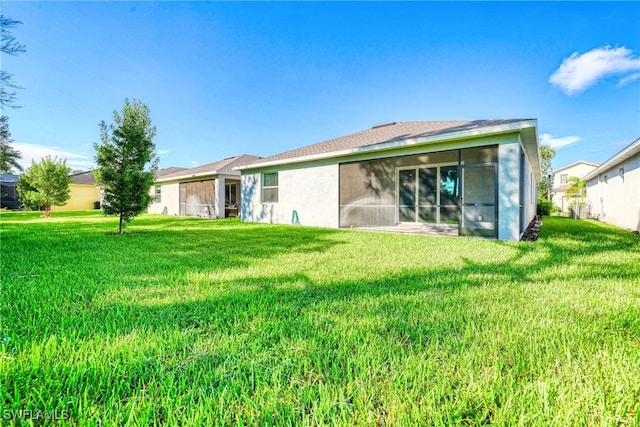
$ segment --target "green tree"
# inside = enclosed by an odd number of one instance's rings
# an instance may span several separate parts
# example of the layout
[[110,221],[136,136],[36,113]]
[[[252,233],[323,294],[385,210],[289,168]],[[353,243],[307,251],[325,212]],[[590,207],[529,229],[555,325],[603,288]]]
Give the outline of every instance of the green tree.
[[12,173],[14,168],[19,171],[23,171],[22,167],[17,161],[22,158],[21,152],[13,148],[11,144],[13,141],[9,130],[8,121],[8,117],[3,114],[0,118],[0,173]]
[[586,195],[586,182],[575,176],[570,176],[567,180],[569,187],[566,191],[567,196],[572,199],[574,205],[579,205],[584,204],[584,199]]
[[16,189],[18,193],[20,202],[22,203],[27,210],[31,210],[35,207],[40,205],[38,192],[36,188],[32,182],[32,176],[27,174],[22,174],[19,178],[16,185]]
[[538,200],[546,201],[549,197],[549,192],[551,184],[550,180],[550,176],[552,171],[551,161],[555,156],[556,153],[554,149],[546,145],[542,145],[539,147],[540,159],[540,164],[542,177],[542,181],[538,184],[537,188],[538,196]]
[[114,111],[114,124],[107,125],[104,121],[100,123],[101,138],[102,144],[95,144],[97,169],[95,173],[97,183],[103,191],[102,209],[105,215],[119,215],[119,234],[123,233],[124,223],[130,222],[133,218],[146,210],[151,202],[150,188],[154,182],[158,161],[153,140],[157,129],[151,123],[148,106],[136,100],[130,102],[127,98],[121,113]]
[[[17,42],[10,30],[20,24],[21,22],[0,14],[0,54],[5,55],[16,55],[25,52],[25,46]],[[16,97],[16,89],[23,89],[14,82],[12,74],[3,69],[0,69],[0,107],[4,107],[19,108],[15,103]]]
[[32,162],[32,164],[23,175],[21,175],[18,181],[17,188],[21,201],[29,208],[35,205],[44,205],[47,216],[51,206],[61,206],[65,204],[70,197],[70,191],[69,186],[71,178],[69,175],[71,169],[66,166],[66,159],[58,160],[57,157],[53,159],[49,156],[45,156],[39,163]]

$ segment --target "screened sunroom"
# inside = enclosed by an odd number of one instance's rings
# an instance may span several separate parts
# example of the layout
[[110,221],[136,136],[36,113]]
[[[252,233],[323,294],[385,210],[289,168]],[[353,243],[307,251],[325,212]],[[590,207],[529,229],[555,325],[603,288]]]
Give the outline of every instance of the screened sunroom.
[[340,164],[340,228],[409,226],[416,230],[416,225],[423,226],[427,232],[430,228],[455,234],[497,237],[497,167],[498,153],[497,146],[490,146],[354,162]]
[[394,122],[275,155],[241,167],[242,193],[242,220],[285,224],[289,223],[332,228],[366,228],[391,231],[488,237],[503,240],[518,240],[535,215],[536,203],[536,183],[540,178],[536,119],[507,119],[434,122]]

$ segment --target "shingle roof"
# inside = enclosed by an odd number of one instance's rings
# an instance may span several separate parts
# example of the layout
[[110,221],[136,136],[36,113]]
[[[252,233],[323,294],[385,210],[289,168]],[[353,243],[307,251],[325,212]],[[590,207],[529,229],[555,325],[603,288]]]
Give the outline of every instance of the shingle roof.
[[584,164],[589,166],[598,167],[601,163],[582,161],[584,160],[580,160],[570,164],[557,169],[551,172],[556,175],[559,172],[563,171],[563,170],[571,168],[581,164]]
[[97,185],[92,171],[85,171],[87,172],[82,172],[71,175],[71,184],[84,185]]
[[181,171],[187,170],[187,168],[177,167],[167,167],[169,168],[158,169],[156,172],[156,178],[158,179],[175,173]]
[[248,164],[260,159],[260,157],[246,154],[241,155],[227,158],[190,169],[185,169],[169,174],[157,177],[158,180],[166,181],[182,177],[199,176],[221,172],[229,172],[236,173],[233,168]]
[[397,141],[461,132],[468,132],[494,126],[505,125],[530,119],[504,119],[500,120],[471,120],[441,121],[395,122],[378,126],[348,135],[318,143],[299,148],[261,159],[258,163],[262,163],[342,151]]

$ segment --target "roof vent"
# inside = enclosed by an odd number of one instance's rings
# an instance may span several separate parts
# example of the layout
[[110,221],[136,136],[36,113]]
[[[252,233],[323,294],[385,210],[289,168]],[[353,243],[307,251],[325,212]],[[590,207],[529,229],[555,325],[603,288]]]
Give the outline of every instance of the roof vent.
[[372,129],[376,129],[384,127],[396,125],[398,123],[396,122],[392,122],[388,123],[374,126],[373,125]]

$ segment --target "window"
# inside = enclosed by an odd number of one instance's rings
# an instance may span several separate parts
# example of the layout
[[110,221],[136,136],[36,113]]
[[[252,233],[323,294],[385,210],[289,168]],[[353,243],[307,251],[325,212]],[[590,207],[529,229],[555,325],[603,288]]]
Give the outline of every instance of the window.
[[566,184],[568,181],[568,174],[561,174],[560,177],[560,184]]
[[155,187],[154,202],[156,203],[160,203],[161,201],[161,185],[156,185]]
[[233,184],[225,184],[225,206],[231,206],[235,207],[237,203],[237,196],[236,198],[237,190],[237,186],[234,182]]
[[278,202],[278,172],[274,172],[270,173],[262,173],[262,203],[274,203]]

